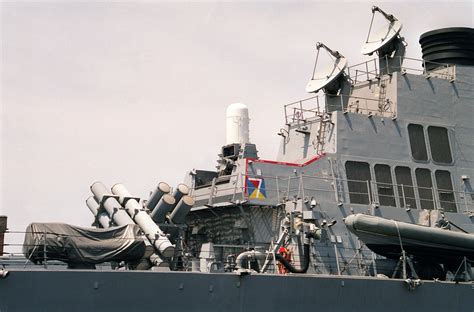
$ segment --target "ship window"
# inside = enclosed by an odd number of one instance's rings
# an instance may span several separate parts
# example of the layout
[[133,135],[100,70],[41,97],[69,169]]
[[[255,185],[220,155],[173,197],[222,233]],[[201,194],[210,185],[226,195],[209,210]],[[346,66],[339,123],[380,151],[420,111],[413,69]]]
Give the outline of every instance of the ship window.
[[396,167],[395,170],[396,181],[397,181],[400,204],[403,207],[412,208],[416,208],[416,201],[414,192],[413,185],[410,168],[406,167]]
[[452,158],[447,129],[442,127],[428,126],[428,134],[430,145],[432,157],[433,161],[438,163],[451,164],[452,162]]
[[390,169],[391,168],[387,165],[378,164],[374,166],[377,189],[379,200],[380,205],[391,206],[396,206]]
[[456,205],[455,200],[452,183],[450,173],[449,171],[441,170],[437,170],[435,173],[436,182],[438,190],[440,205],[445,211],[452,212],[456,212]]
[[418,188],[418,194],[419,196],[421,209],[434,209],[432,183],[431,172],[427,169],[419,168],[415,170],[415,174]]
[[367,181],[371,180],[369,164],[364,162],[347,161],[345,165],[346,169],[346,173],[348,182],[349,195],[351,203],[362,204],[369,204],[368,187]]
[[408,131],[411,149],[412,155],[413,158],[418,161],[427,161],[428,157],[424,135],[423,126],[416,124],[408,124]]

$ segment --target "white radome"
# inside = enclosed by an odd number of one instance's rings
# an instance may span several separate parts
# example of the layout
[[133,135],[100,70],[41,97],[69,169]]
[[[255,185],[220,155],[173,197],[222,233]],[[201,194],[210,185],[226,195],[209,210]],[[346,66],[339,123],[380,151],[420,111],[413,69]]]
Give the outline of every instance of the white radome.
[[226,145],[236,143],[244,144],[249,143],[249,117],[248,110],[247,106],[241,103],[235,103],[228,106],[226,112]]

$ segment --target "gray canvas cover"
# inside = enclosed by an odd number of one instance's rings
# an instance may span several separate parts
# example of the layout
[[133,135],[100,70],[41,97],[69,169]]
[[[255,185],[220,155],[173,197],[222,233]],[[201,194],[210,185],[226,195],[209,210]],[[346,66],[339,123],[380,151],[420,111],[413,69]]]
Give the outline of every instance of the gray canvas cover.
[[145,250],[145,244],[140,234],[140,228],[136,225],[128,225],[104,229],[86,228],[60,223],[32,223],[27,228],[24,241],[23,252],[25,256],[35,263],[41,262],[44,258],[45,244],[47,259],[58,260],[71,264],[96,264],[111,261],[138,261],[143,257]]

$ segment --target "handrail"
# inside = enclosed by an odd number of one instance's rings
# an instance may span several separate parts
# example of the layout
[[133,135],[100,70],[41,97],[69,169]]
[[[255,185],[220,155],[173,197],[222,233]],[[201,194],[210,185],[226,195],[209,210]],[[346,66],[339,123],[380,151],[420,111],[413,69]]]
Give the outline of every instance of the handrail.
[[[289,124],[305,120],[309,118],[314,118],[326,111],[327,111],[324,100],[321,96],[317,95],[312,97],[307,98],[294,102],[284,105],[285,117],[285,124],[289,125]],[[310,101],[316,101],[315,107],[307,108],[303,108],[303,103],[305,104]],[[305,117],[305,113],[309,113],[310,116]]]
[[[380,58],[375,58],[347,67],[347,74],[353,82],[355,84],[373,79],[380,78],[381,75],[380,68],[376,63],[384,62],[386,67],[385,73],[390,74],[394,72],[410,73],[426,75],[432,75],[442,79],[451,80],[455,79],[455,73],[453,69],[453,65],[413,58],[400,56],[396,56],[390,59],[391,62],[398,60],[397,65],[390,67],[390,63],[388,61],[388,56]],[[428,65],[433,65],[437,68],[433,70],[427,70]],[[365,80],[359,80],[359,77],[365,77]],[[406,62],[413,64],[406,66]],[[414,67],[418,65],[418,68]]]
[[[320,254],[313,256],[317,258],[318,264],[324,267],[329,267],[334,265],[334,261],[340,261],[341,273],[352,274],[365,275],[366,271],[361,269],[360,263],[354,263],[352,260],[347,262],[343,260],[347,255],[352,256],[352,259],[358,258],[356,262],[366,262],[370,257],[371,253],[369,250],[361,248],[353,248],[349,246],[344,246],[345,255],[344,256],[338,253],[334,255],[327,254],[329,255]],[[5,252],[6,256],[0,257],[0,265],[7,269],[20,267],[24,267],[26,257],[25,259],[23,252]],[[67,264],[61,261],[67,262],[68,258],[52,260],[46,256],[48,267],[44,267],[43,265],[36,265],[32,266],[30,262],[27,263],[30,269],[39,270],[54,270],[56,266],[62,268],[67,266]],[[230,248],[238,252],[253,247],[259,246],[265,248],[271,244],[267,242],[255,242],[254,244],[236,245],[217,244],[213,246],[216,248]],[[96,264],[96,269],[101,270],[115,270],[109,266],[109,262]],[[25,246],[20,243],[16,244],[6,244],[4,246],[20,248]],[[270,269],[266,271],[274,274],[275,263],[270,263]],[[10,231],[10,233],[20,234],[24,235],[27,231]],[[229,264],[224,258],[221,264]],[[71,237],[76,235],[67,235],[67,237],[71,236]],[[297,257],[295,261],[299,261]],[[39,232],[41,235],[43,232]]]
[[[284,105],[285,115],[285,121],[287,125],[297,124],[303,121],[304,122],[310,119],[315,118],[313,119],[321,118],[324,114],[328,112],[326,103],[324,97],[320,96],[317,96]],[[331,95],[331,97],[338,98],[340,99],[340,111],[347,111],[351,110],[355,107],[354,112],[370,114],[377,116],[381,113],[388,113],[393,115],[395,113],[394,109],[395,105],[390,101],[385,101],[389,109],[383,109],[380,105],[380,99],[349,95],[339,94],[341,95]],[[317,99],[318,106],[314,108],[310,108],[302,107],[308,102],[313,100]],[[376,104],[377,109],[373,109],[369,108],[369,102]],[[344,107],[345,98],[353,101],[348,103],[348,107]],[[321,104],[324,100],[324,110],[321,110]],[[359,106],[359,103],[364,104]]]
[[[390,65],[387,56],[383,58],[375,58],[350,66],[346,68],[347,75],[353,84],[356,84],[374,79],[380,79],[382,73],[378,62],[384,62],[385,66],[384,73],[391,74],[395,72],[401,72],[402,74],[411,73],[419,75],[424,75],[426,78],[435,77],[451,81],[455,81],[455,71],[453,65],[429,61],[408,57],[396,56],[389,59],[393,64],[394,60],[396,65]],[[324,96],[317,95],[284,105],[285,117],[285,123],[289,125],[306,121],[307,119],[319,117],[329,111]],[[345,96],[355,100],[373,101],[377,102],[381,99],[374,99],[344,95],[330,95],[333,97],[340,97],[341,101],[341,110],[345,109],[342,104],[342,100]],[[358,108],[359,112],[372,113],[376,115],[379,110],[366,108]],[[437,67],[433,70],[427,70],[427,65],[434,65]],[[306,105],[315,102],[309,108],[303,107]],[[388,111],[394,115],[393,110]]]
[[[415,209],[420,208],[421,202],[432,202],[433,209],[438,210],[445,205],[455,205],[458,212],[465,212],[474,211],[474,203],[471,199],[469,203],[467,198],[474,195],[472,192],[461,191],[444,189],[440,189],[435,186],[431,187],[425,187],[392,183],[387,183],[372,181],[364,181],[338,178],[336,182],[341,182],[346,185],[341,192],[341,198],[337,199],[338,203],[349,203],[351,195],[367,196],[367,202],[372,205],[380,205],[380,198],[394,198],[396,208],[411,208]],[[304,198],[308,197],[327,198],[334,198],[334,190],[330,186],[334,179],[333,177],[326,177],[309,175],[281,176],[257,175],[246,174],[248,175],[231,175],[230,180],[236,177],[235,185],[217,185],[213,190],[212,197],[225,196],[229,196],[236,199],[239,194],[242,199],[246,198],[249,188],[245,183],[245,178],[258,178],[266,181],[266,191],[268,200],[278,203],[294,198]],[[348,190],[348,183],[361,183],[361,187],[367,191],[357,192]],[[309,180],[316,180],[324,183],[328,188],[314,187],[308,187]],[[200,194],[194,194],[196,201],[208,199],[210,194],[202,189]],[[379,188],[391,189],[391,194],[384,194]],[[415,202],[417,207],[407,207],[409,202]],[[442,193],[453,198],[451,199],[445,199],[441,198]],[[430,197],[425,196],[429,190]]]

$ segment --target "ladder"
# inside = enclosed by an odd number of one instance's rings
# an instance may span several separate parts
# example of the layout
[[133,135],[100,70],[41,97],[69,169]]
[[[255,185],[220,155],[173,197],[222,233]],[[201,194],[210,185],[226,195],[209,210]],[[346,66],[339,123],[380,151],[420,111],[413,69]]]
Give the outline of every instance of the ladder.
[[329,158],[330,165],[331,171],[333,177],[333,181],[335,188],[335,198],[339,206],[343,203],[343,191],[342,179],[339,178],[339,175],[336,169],[337,169],[337,165],[332,158]]
[[380,80],[380,88],[378,104],[378,109],[381,114],[382,114],[390,109],[390,105],[389,100],[388,102],[386,98],[387,92],[387,83],[389,78],[384,78]]
[[288,231],[284,230],[281,234],[276,243],[272,242],[269,249],[266,254],[265,262],[264,263],[261,270],[261,273],[264,273],[267,269],[271,261],[275,262],[276,264],[276,259],[275,255],[280,247],[288,236]]
[[330,120],[325,118],[324,119],[322,115],[320,118],[319,127],[318,133],[316,138],[316,142],[315,146],[317,154],[319,154],[323,153],[326,137],[326,133],[327,123],[331,121]]

